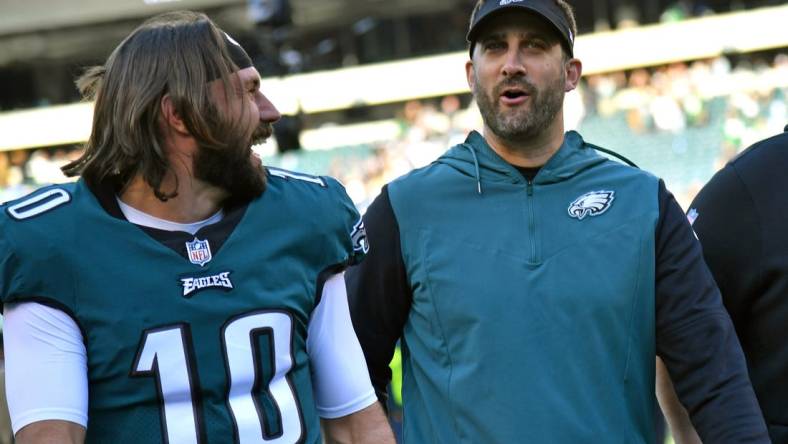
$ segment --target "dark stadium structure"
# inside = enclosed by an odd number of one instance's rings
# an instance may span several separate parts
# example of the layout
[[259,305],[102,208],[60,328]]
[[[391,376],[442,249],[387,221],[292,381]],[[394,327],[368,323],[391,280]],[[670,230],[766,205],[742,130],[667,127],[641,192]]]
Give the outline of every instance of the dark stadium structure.
[[[109,2],[98,0],[80,0],[76,9],[73,2],[52,2],[48,0],[7,0],[0,7],[0,83],[15,86],[0,88],[0,111],[71,102],[79,100],[71,79],[82,67],[102,60],[111,48],[143,18],[166,10],[191,9],[206,12],[252,51],[262,76],[330,69],[461,50],[467,26],[466,19],[475,0],[266,0],[120,0]],[[580,34],[713,13],[783,4],[782,0],[584,0],[571,2],[575,8]]]

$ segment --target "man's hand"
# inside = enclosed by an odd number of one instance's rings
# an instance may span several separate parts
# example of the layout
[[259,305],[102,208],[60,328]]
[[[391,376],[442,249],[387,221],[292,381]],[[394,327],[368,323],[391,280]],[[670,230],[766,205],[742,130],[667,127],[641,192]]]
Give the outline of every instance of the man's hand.
[[671,431],[676,444],[702,444],[701,440],[691,422],[688,414],[686,410],[680,403],[674,389],[671,379],[665,366],[661,359],[657,356],[656,361],[656,395],[667,423]]
[[376,401],[374,404],[350,415],[339,418],[322,420],[326,444],[394,444],[395,442],[393,434],[386,417],[380,404]]

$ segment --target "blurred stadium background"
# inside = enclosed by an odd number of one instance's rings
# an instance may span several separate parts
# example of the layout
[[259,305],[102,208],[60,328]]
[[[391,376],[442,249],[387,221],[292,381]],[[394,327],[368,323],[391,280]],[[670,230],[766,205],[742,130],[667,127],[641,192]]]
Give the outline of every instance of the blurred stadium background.
[[[482,123],[465,84],[463,65],[467,57],[464,36],[472,0],[31,0],[0,0],[0,202],[18,196],[38,185],[65,180],[58,167],[77,154],[89,132],[92,105],[81,102],[72,80],[84,67],[101,63],[122,38],[145,18],[165,10],[192,9],[206,12],[248,49],[263,76],[262,89],[286,116],[277,126],[277,139],[258,147],[267,164],[340,178],[362,211],[386,181],[430,161]],[[781,131],[788,120],[786,101],[788,77],[788,5],[779,0],[573,0],[580,30],[575,54],[584,62],[584,77],[579,89],[566,95],[566,127],[578,129],[586,140],[621,152],[643,168],[663,177],[685,207],[697,190],[724,162],[752,141]]]
[[[257,147],[267,164],[341,179],[362,212],[383,184],[413,168],[425,165],[482,123],[465,83],[463,64],[467,58],[464,36],[472,0],[0,0],[0,203],[23,194],[40,185],[66,180],[58,167],[79,154],[81,144],[88,136],[92,113],[91,104],[81,102],[72,80],[84,67],[102,63],[111,50],[143,19],[166,10],[189,9],[205,12],[246,47],[263,77],[262,90],[286,116],[276,127],[276,139]],[[780,132],[788,122],[788,4],[782,0],[570,0],[576,11],[579,30],[575,53],[584,63],[584,77],[578,90],[566,95],[566,129],[578,129],[587,141],[618,151],[645,169],[663,177],[685,209],[697,190],[731,157],[755,140]]]

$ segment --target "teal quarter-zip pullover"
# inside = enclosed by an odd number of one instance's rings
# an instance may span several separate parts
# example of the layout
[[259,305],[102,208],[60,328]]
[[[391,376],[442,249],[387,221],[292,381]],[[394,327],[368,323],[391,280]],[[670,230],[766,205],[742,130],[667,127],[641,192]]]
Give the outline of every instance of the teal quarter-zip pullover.
[[657,177],[601,156],[575,132],[567,132],[561,147],[530,181],[502,158],[475,132],[431,164],[391,182],[364,216],[371,248],[367,261],[347,272],[351,315],[380,398],[391,375],[386,367],[395,343],[401,338],[403,353],[404,442],[409,443],[654,443],[653,419],[655,354],[660,353],[671,371],[682,379],[677,385],[680,397],[696,415],[692,418],[709,442],[764,442],[765,430],[748,380],[741,350],[689,226],[680,209]]

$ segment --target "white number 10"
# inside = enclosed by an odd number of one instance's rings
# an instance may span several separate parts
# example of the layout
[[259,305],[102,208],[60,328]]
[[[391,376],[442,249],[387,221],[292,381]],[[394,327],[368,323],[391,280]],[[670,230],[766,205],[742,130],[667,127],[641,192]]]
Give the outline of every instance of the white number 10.
[[[263,443],[296,443],[303,435],[301,412],[293,390],[286,376],[293,365],[292,344],[292,319],[285,312],[267,311],[247,314],[232,320],[223,327],[222,336],[226,365],[229,375],[228,403],[240,444]],[[200,434],[197,423],[200,413],[196,407],[194,390],[197,385],[190,331],[188,324],[176,324],[145,331],[133,367],[132,376],[153,376],[157,378],[157,385],[163,405],[162,419],[166,443],[198,443]],[[268,385],[268,390],[281,422],[280,433],[273,436],[266,432],[260,407],[252,396],[261,389],[262,378],[260,357],[255,344],[259,335],[268,335],[272,348],[270,359],[273,375]]]

